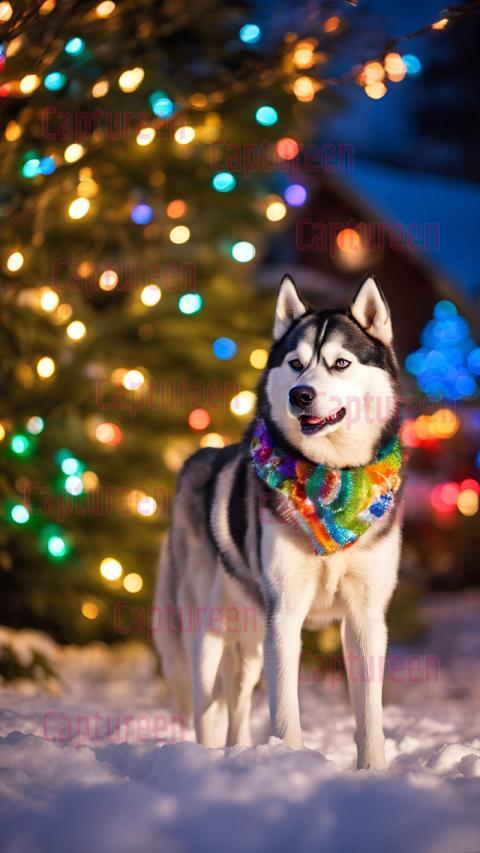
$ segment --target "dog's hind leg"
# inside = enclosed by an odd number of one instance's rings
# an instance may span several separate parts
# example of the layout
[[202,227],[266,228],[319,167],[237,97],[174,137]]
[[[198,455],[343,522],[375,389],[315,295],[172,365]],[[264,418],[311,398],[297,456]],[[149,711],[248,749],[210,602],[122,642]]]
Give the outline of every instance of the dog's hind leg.
[[228,706],[228,723],[227,746],[238,745],[251,747],[250,716],[253,692],[260,678],[263,664],[261,649],[259,649],[257,654],[249,652],[247,656],[242,656],[242,651],[234,646],[230,645],[225,648],[222,664],[222,675],[224,682]]

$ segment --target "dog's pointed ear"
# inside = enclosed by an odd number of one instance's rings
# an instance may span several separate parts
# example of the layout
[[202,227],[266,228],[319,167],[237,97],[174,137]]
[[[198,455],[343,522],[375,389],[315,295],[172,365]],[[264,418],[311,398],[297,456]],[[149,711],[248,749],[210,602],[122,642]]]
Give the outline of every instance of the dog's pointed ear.
[[279,340],[285,333],[293,322],[305,314],[308,307],[304,304],[299,295],[293,280],[289,275],[285,275],[282,280],[277,300],[273,333],[274,340]]
[[368,276],[357,291],[350,308],[350,312],[353,317],[366,332],[388,346],[392,343],[393,333],[390,312],[384,296],[374,277]]

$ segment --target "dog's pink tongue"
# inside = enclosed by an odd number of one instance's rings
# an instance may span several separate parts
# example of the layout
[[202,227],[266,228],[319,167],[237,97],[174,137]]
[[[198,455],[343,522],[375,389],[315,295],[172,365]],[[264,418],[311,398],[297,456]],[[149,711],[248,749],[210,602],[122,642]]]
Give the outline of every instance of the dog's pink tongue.
[[317,425],[323,422],[325,420],[322,418],[316,417],[303,415],[302,418],[302,422],[305,424],[313,425]]

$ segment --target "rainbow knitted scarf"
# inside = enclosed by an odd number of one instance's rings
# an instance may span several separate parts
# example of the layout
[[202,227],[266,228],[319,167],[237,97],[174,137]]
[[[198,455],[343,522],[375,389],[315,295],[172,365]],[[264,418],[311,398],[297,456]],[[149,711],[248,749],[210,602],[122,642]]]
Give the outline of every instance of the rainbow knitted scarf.
[[395,494],[401,483],[400,471],[403,463],[403,454],[400,438],[396,436],[379,450],[372,462],[364,466],[338,469],[293,458],[277,447],[273,446],[264,421],[258,420],[251,444],[251,450],[254,468],[261,479],[273,490],[277,491],[287,501],[282,501],[280,513],[284,520],[300,528],[309,539],[316,554],[328,555],[340,549],[348,548],[393,506]]

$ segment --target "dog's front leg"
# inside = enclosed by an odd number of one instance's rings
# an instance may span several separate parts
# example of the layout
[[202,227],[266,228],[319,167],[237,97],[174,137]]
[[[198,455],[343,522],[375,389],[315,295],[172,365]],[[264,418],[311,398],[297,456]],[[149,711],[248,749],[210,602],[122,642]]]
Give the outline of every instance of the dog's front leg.
[[350,691],[356,722],[357,769],[386,769],[384,741],[382,696],[384,665],[387,643],[387,632],[383,612],[363,615],[360,619],[347,616],[342,625],[342,641]]

